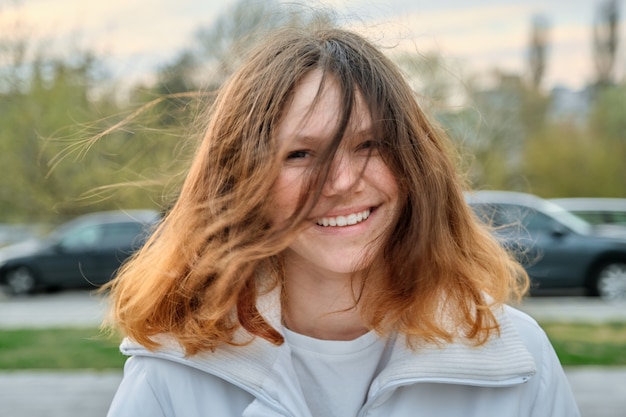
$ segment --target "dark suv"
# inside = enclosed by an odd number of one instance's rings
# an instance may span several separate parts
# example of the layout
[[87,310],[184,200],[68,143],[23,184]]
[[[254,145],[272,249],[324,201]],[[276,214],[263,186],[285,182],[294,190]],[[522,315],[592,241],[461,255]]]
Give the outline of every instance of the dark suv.
[[152,227],[159,219],[158,212],[149,210],[117,211],[99,212],[81,216],[61,226],[45,238],[29,240],[0,249],[0,283],[6,286],[11,294],[25,294],[39,289],[97,287],[110,280],[123,261],[125,260],[143,244]]
[[526,269],[533,283],[533,290],[537,292],[546,289],[556,290],[575,289],[585,289],[588,295],[598,295],[608,299],[626,299],[626,228],[618,226],[610,227],[592,225],[550,201],[529,194],[501,191],[480,191],[467,195],[467,201],[482,220],[494,227],[493,232],[502,244],[517,256]]

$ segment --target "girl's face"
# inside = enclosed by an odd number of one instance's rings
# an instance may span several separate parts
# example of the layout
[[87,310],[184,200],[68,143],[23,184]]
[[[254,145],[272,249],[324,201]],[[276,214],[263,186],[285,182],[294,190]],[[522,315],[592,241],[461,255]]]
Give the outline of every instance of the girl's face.
[[[357,271],[371,260],[371,255],[381,246],[382,238],[395,220],[398,203],[398,187],[394,177],[377,150],[378,138],[373,136],[372,119],[361,95],[357,93],[356,103],[350,123],[333,161],[329,175],[318,201],[312,210],[310,224],[299,234],[286,251],[285,258],[288,267],[304,268],[310,272],[347,274]],[[295,210],[302,188],[306,186],[307,170],[323,152],[330,142],[341,112],[338,86],[332,76],[325,80],[324,87],[313,108],[313,103],[320,87],[323,72],[316,69],[303,78],[296,88],[292,102],[287,106],[285,115],[277,130],[277,140],[284,153],[282,169],[273,189],[272,221],[278,223],[289,217]]]

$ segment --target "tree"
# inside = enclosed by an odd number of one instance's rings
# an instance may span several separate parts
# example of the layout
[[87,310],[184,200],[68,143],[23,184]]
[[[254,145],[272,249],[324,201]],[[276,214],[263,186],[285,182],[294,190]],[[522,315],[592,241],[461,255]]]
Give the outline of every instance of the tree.
[[450,101],[454,98],[459,98],[464,92],[460,82],[450,69],[451,63],[435,52],[424,54],[401,52],[401,53],[389,56],[403,71],[407,80],[415,92],[417,93],[422,105],[426,106],[435,113],[446,112],[451,104]]
[[[102,61],[91,52],[68,48],[63,56],[51,53],[52,48],[33,42],[26,29],[14,31],[0,31],[0,141],[0,162],[4,175],[0,176],[0,222],[53,221],[100,209],[146,207],[156,207],[156,193],[145,188],[105,190],[108,185],[126,182],[158,158],[145,152],[152,149],[144,143],[128,140],[134,136],[129,130],[121,130],[104,141],[93,142],[89,139],[97,134],[98,127],[113,123],[116,116],[103,119],[102,114],[117,115],[120,111],[114,100]],[[44,45],[51,46],[55,40],[47,38]],[[136,165],[131,172],[130,165]]]
[[[626,83],[605,87],[597,94],[593,103],[589,117],[589,128],[593,135],[605,137],[615,143],[619,143],[626,144]],[[624,155],[624,161],[626,161],[626,155]]]
[[5,175],[0,181],[0,189],[3,213],[9,218],[31,218],[41,216],[51,216],[62,202],[89,173],[78,171],[76,165],[68,165],[55,172],[49,173],[48,162],[59,150],[61,143],[49,142],[44,139],[70,126],[69,130],[77,130],[80,124],[96,116],[91,112],[93,107],[89,97],[89,89],[93,81],[91,71],[97,64],[91,55],[85,54],[79,62],[69,63],[57,58],[51,59],[39,57],[23,65],[24,79],[19,88],[3,95],[0,104],[0,124],[4,127],[0,132],[0,163],[9,175]]
[[468,105],[454,115],[446,116],[444,123],[449,129],[450,134],[460,146],[464,147],[466,153],[472,156],[472,165],[470,169],[471,179],[474,184],[481,187],[512,189],[520,187],[519,180],[520,152],[528,136],[529,128],[524,119],[524,107],[527,88],[521,77],[515,74],[507,74],[494,70],[495,85],[489,89],[468,81],[470,101]]
[[196,33],[196,39],[202,62],[212,69],[212,85],[219,85],[238,65],[242,57],[255,45],[257,40],[269,31],[282,27],[290,27],[307,26],[334,21],[333,13],[329,10],[309,7],[299,4],[281,2],[277,0],[266,0],[261,2],[254,0],[239,0],[231,8],[221,15],[217,19],[211,26],[199,29]]
[[593,53],[596,72],[596,82],[598,86],[610,85],[613,81],[613,72],[618,46],[619,12],[617,0],[606,0],[598,6],[596,17],[593,29]]
[[542,15],[536,15],[532,17],[529,53],[528,59],[531,85],[535,90],[538,90],[541,84],[545,72],[546,64],[546,60],[549,32],[549,24],[547,18]]
[[527,183],[526,190],[546,198],[555,197],[626,197],[626,191],[623,180],[626,176],[624,162],[626,143],[619,144],[604,136],[596,135],[592,136],[574,125],[565,125],[552,126],[536,136],[529,138],[523,150],[523,164],[521,172]]

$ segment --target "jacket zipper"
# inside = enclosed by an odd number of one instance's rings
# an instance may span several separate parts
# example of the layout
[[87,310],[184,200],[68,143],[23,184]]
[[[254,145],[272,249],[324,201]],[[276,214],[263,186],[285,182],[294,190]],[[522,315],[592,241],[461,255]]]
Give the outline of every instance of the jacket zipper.
[[410,378],[398,379],[386,384],[374,393],[366,402],[357,415],[357,417],[365,417],[370,410],[380,397],[388,394],[400,387],[421,383],[441,383],[471,386],[494,387],[506,387],[526,383],[531,377],[531,375],[521,375],[501,381],[492,382],[480,380],[449,378]]

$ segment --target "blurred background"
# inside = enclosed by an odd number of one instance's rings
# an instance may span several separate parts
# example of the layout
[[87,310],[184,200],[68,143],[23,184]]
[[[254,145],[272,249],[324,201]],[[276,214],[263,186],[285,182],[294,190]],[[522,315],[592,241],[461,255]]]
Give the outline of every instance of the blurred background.
[[[626,369],[626,226],[613,225],[610,240],[596,240],[593,217],[558,216],[548,199],[576,197],[613,199],[593,201],[626,223],[626,218],[626,135],[626,12],[622,0],[379,0],[338,0],[289,2],[276,0],[143,0],[98,2],[77,0],[0,0],[0,274],[10,290],[0,294],[0,401],[11,416],[103,416],[120,378],[124,359],[117,350],[117,340],[98,337],[106,298],[74,287],[110,280],[112,270],[142,242],[146,230],[172,203],[202,129],[198,120],[218,89],[260,32],[285,24],[306,24],[319,17],[365,34],[397,62],[427,108],[457,146],[459,164],[473,190],[504,190],[526,193],[493,197],[492,203],[518,203],[551,221],[521,220],[533,240],[543,245],[545,271],[560,271],[558,291],[525,300],[522,307],[546,329],[564,365],[585,416],[623,416]],[[61,255],[70,255],[65,271],[43,281]],[[52,231],[51,237],[29,246],[21,243]],[[117,210],[114,220],[105,215],[85,216],[101,211]],[[50,291],[33,292],[33,284],[47,284]],[[103,252],[104,235],[116,243]],[[575,247],[578,252],[561,252],[564,246]],[[93,267],[88,275],[78,265]],[[571,261],[588,262],[584,268]],[[558,260],[549,256],[556,249]]]
[[[251,34],[276,26],[311,20],[311,7],[328,7],[325,18],[368,35],[395,60],[459,148],[462,168],[474,188],[525,191],[544,197],[626,197],[626,17],[619,0],[502,1],[498,0],[380,1],[359,0],[303,1],[300,8],[277,0],[225,0],[218,2],[151,0],[88,2],[73,0],[0,0],[0,162],[4,175],[0,176],[0,223],[34,223],[64,220],[94,210],[117,208],[166,208],[170,203],[197,136],[192,123],[251,42]],[[199,90],[206,92],[201,96],[190,94]],[[285,13],[274,12],[280,5]]]

